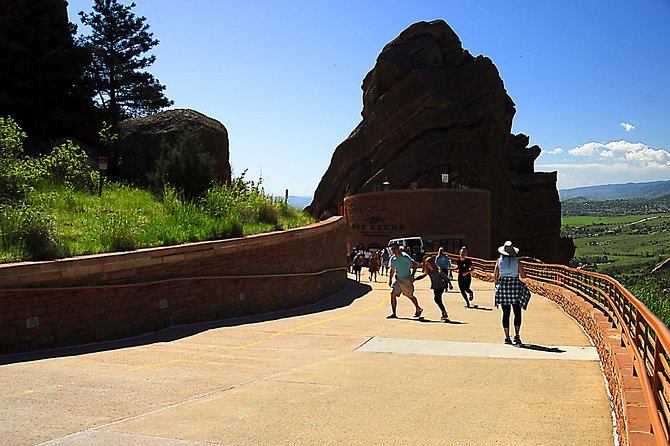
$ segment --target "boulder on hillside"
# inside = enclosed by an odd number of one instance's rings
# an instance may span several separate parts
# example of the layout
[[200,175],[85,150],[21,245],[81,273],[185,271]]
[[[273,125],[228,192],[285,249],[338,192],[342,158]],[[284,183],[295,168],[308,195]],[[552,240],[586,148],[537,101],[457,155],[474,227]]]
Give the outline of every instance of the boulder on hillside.
[[497,246],[508,239],[523,248],[524,254],[550,262],[567,263],[575,253],[572,240],[560,237],[560,203],[556,186],[556,173],[534,173],[534,162],[542,150],[537,146],[528,147],[529,136],[510,134],[516,106],[507,93],[496,67],[488,57],[475,57],[462,48],[460,39],[443,20],[413,24],[382,50],[374,67],[363,80],[363,120],[337,148],[307,210],[317,218],[336,214],[346,195],[382,190],[382,183],[391,189],[428,188],[444,187],[441,174],[449,174],[450,187],[480,188],[491,191],[491,256],[495,255]]
[[146,117],[126,119],[118,123],[113,130],[119,135],[116,144],[116,155],[120,160],[117,174],[122,178],[138,183],[143,183],[147,181],[146,174],[153,169],[156,159],[160,156],[163,143],[171,144],[175,142],[182,133],[189,131],[195,133],[203,144],[204,148],[214,155],[216,162],[215,172],[218,179],[227,184],[231,182],[231,169],[229,159],[229,142],[227,130],[222,123],[194,110],[186,109],[171,109]]

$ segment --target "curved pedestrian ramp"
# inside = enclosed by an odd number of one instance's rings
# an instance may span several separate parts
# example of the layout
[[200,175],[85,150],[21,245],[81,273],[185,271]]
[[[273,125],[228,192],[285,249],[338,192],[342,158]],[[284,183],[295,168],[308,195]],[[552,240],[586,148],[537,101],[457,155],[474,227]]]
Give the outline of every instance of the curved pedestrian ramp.
[[426,280],[417,282],[417,295],[424,310],[422,319],[414,318],[412,305],[403,297],[399,298],[398,319],[389,319],[388,284],[350,281],[348,289],[315,305],[287,312],[175,328],[143,337],[21,356],[1,357],[0,444],[174,446],[247,445],[615,445],[612,411],[597,353],[579,325],[552,302],[534,294],[522,325],[523,346],[504,345],[499,310],[493,307],[493,284],[474,280],[475,308],[465,308],[459,293],[452,291],[444,295],[451,323],[442,322]]

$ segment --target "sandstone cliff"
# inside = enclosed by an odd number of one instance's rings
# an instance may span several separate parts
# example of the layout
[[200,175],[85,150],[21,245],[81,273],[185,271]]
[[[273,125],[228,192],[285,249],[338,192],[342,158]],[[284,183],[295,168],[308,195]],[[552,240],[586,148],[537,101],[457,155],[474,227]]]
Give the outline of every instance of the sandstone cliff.
[[386,181],[391,189],[409,189],[414,182],[418,188],[443,187],[442,174],[449,173],[450,187],[480,188],[491,191],[491,257],[495,256],[496,247],[509,239],[522,248],[524,254],[550,262],[567,263],[575,253],[572,241],[560,237],[560,205],[556,184],[556,173],[534,173],[534,161],[542,150],[537,146],[528,147],[528,136],[510,134],[516,106],[507,93],[496,67],[488,57],[475,56],[463,49],[459,38],[443,20],[415,23],[385,46],[372,69],[363,81],[363,119],[347,139],[338,146],[307,210],[318,218],[337,213],[345,195],[380,190]]

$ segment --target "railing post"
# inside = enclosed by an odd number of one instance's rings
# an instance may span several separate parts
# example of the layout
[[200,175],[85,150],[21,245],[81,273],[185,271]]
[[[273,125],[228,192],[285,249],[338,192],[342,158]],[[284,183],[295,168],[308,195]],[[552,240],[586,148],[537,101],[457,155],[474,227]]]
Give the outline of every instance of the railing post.
[[658,395],[661,389],[661,384],[659,376],[661,372],[662,363],[661,362],[661,356],[662,344],[658,336],[656,335],[654,345],[654,351],[653,372],[651,381],[651,385],[653,392],[654,397],[660,408],[660,400]]

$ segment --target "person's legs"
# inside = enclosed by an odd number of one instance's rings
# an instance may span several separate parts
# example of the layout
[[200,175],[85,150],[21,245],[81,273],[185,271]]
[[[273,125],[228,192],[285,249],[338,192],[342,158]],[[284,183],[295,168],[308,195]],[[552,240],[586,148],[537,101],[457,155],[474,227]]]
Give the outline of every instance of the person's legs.
[[516,303],[512,305],[512,307],[514,313],[515,343],[521,344],[520,335],[520,329],[522,321],[522,309],[520,303]]
[[468,276],[464,276],[464,284],[466,289],[465,290],[469,296],[469,301],[472,301],[474,297],[474,293],[471,289],[472,277],[471,275],[466,275]]
[[411,296],[407,296],[410,301],[414,304],[415,308],[415,317],[420,317],[420,316],[423,311],[423,309],[419,306],[418,299],[413,295]]
[[511,305],[507,304],[501,304],[502,312],[502,325],[505,336],[505,343],[511,343],[509,335],[509,329],[511,309]]
[[468,297],[467,290],[469,289],[469,285],[466,280],[467,276],[463,276],[459,275],[458,277],[458,281],[459,289],[465,302],[468,307],[470,306],[469,299],[469,295]]
[[414,286],[409,280],[403,279],[400,283],[401,289],[403,294],[414,304],[415,308],[415,317],[420,317],[423,310],[419,305],[418,300],[414,295]]
[[442,300],[442,295],[444,291],[444,288],[433,289],[434,295],[434,300],[438,307],[441,311],[443,319],[447,317],[447,312]]
[[394,317],[392,318],[396,317],[397,301],[397,295],[394,294],[392,290],[390,298],[391,309],[392,311],[390,315],[389,314],[389,318]]

